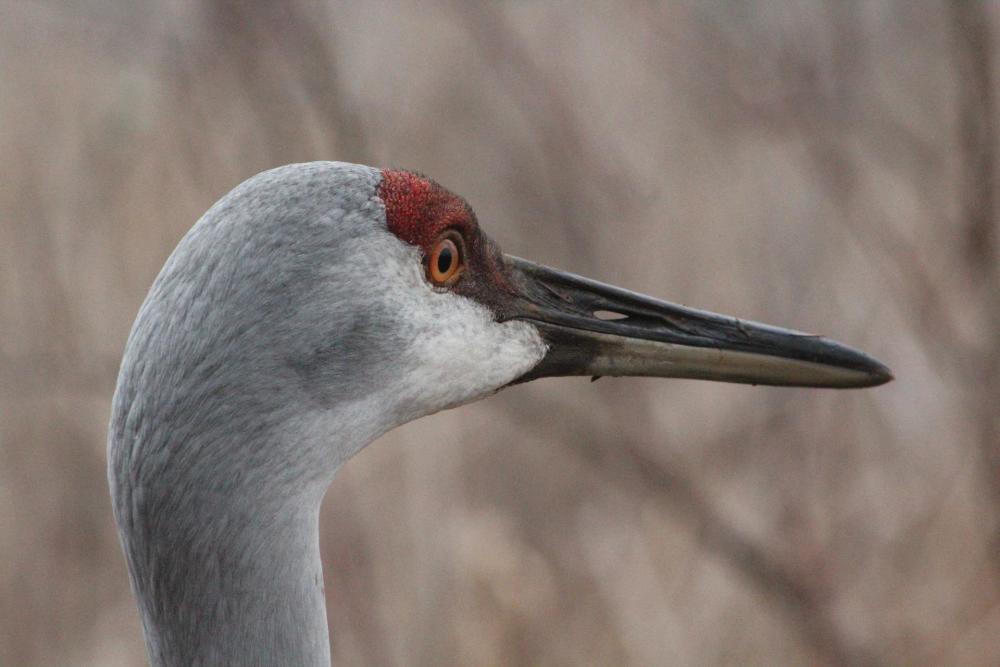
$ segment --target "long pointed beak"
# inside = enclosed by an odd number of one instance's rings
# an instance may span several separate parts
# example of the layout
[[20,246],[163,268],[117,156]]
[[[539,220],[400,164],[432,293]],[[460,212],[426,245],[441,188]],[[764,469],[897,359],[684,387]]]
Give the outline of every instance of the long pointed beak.
[[877,386],[894,379],[889,368],[864,353],[825,338],[681,306],[507,255],[506,259],[518,298],[513,314],[505,319],[527,320],[537,326],[550,348],[542,361],[518,381],[525,381],[550,376],[648,376],[690,378],[764,385],[854,388]]

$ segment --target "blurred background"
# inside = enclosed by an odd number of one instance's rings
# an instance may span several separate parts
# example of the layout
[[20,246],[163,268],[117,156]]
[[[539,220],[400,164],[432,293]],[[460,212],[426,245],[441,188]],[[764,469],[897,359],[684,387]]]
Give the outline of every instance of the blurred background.
[[106,426],[121,350],[141,299],[178,239],[212,202],[254,173],[288,162],[333,159],[423,171],[470,201],[484,227],[507,251],[674,301],[832,336],[869,352],[895,369],[895,383],[868,391],[791,390],[670,380],[552,379],[514,388],[481,403],[418,421],[382,437],[341,470],[324,505],[322,540],[334,656],[345,665],[997,665],[1000,658],[1000,259],[997,202],[997,51],[1000,5],[972,1],[534,2],[161,2],[0,0],[0,557],[0,665],[138,665],[145,649],[112,521],[105,479]]

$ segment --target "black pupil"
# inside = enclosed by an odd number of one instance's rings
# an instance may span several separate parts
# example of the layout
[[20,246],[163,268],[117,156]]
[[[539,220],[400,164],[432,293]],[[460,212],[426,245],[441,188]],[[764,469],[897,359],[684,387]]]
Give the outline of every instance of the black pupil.
[[453,253],[450,246],[445,245],[440,251],[437,258],[437,268],[439,273],[444,274],[449,272],[453,262]]

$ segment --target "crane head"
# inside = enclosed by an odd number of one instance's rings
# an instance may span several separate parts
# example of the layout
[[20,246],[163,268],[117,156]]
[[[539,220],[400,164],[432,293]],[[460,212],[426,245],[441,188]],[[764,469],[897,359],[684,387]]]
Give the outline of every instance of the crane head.
[[[183,429],[204,434],[206,429],[262,431],[325,414],[312,430],[318,434],[350,426],[358,443],[417,417],[478,399],[512,384],[549,376],[660,376],[759,384],[846,388],[875,386],[893,378],[885,366],[861,352],[824,338],[688,308],[506,255],[481,230],[467,202],[428,179],[413,173],[329,162],[282,166],[249,179],[217,202],[186,235],[163,268],[137,317],[123,360],[116,403],[122,429],[142,430],[143,418],[171,419],[174,439]],[[212,456],[227,456],[217,447]]]

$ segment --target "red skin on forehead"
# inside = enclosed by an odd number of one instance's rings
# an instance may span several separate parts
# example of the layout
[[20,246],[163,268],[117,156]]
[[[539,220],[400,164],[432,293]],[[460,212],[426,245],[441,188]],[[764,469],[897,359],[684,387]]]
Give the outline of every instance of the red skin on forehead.
[[405,242],[421,247],[427,253],[433,243],[442,232],[450,228],[456,228],[461,232],[469,232],[475,225],[475,218],[468,204],[436,183],[411,172],[399,170],[382,170],[382,182],[378,186],[378,194],[384,202],[388,229]]
[[471,207],[462,199],[430,180],[412,172],[397,170],[383,170],[377,194],[384,201],[387,225],[390,231],[403,241],[421,248],[424,258],[430,257],[433,245],[446,230],[455,230],[461,237],[461,252],[465,267],[457,282],[449,287],[451,291],[475,300],[487,306],[500,318],[507,309],[512,292],[501,250],[481,232]]

